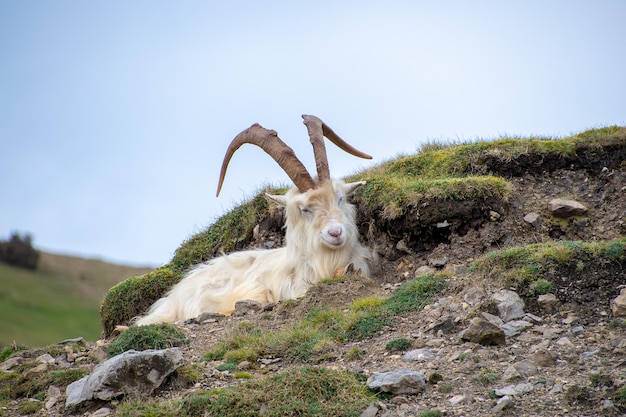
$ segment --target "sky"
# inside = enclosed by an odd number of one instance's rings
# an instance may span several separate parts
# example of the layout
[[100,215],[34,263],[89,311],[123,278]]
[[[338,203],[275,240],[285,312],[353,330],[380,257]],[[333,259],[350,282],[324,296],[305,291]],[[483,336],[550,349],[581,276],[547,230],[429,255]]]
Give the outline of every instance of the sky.
[[302,114],[317,115],[350,144],[374,157],[370,162],[347,154],[330,143],[327,147],[331,174],[338,179],[402,154],[417,152],[423,144],[535,136],[561,138],[592,128],[626,124],[626,24],[626,2],[620,0],[432,1],[207,1],[117,0],[69,1],[0,1],[0,239],[7,239],[12,232],[29,233],[37,249],[128,264],[157,266],[168,263],[182,242],[267,185],[289,185],[288,176],[259,148],[247,144],[233,155],[220,197],[215,196],[220,167],[227,146],[238,133],[254,123],[276,130],[314,175],[315,165]]

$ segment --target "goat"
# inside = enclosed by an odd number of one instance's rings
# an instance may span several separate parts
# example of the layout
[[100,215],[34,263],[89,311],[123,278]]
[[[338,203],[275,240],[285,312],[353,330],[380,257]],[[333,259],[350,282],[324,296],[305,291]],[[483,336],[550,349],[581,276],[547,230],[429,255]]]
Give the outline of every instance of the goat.
[[313,179],[291,149],[278,136],[276,132],[255,124],[238,134],[228,147],[221,169],[217,192],[219,197],[228,164],[234,152],[245,143],[257,145],[272,157],[294,182],[295,186],[283,195],[265,195],[269,199],[285,208],[285,246],[280,248],[247,250],[221,256],[196,266],[162,298],[156,301],[145,316],[136,319],[135,324],[142,325],[164,322],[170,323],[196,317],[205,312],[231,314],[237,301],[247,299],[267,303],[302,297],[310,287],[323,279],[343,273],[350,266],[367,277],[376,260],[375,252],[361,245],[355,221],[356,215],[355,207],[347,201],[348,196],[366,183],[364,181],[348,183],[331,181],[323,136],[325,136],[343,150],[358,157],[372,159],[369,155],[362,153],[345,142],[316,116],[302,115],[313,146],[318,175],[317,182]]

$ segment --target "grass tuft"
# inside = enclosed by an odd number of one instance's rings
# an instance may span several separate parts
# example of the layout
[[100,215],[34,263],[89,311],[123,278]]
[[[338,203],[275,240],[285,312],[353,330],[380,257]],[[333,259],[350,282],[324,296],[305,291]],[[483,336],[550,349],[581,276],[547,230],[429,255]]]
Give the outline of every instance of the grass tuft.
[[112,341],[108,349],[109,357],[113,357],[131,349],[141,351],[151,349],[163,349],[188,344],[189,341],[182,330],[170,324],[153,324],[145,326],[132,326],[122,333]]

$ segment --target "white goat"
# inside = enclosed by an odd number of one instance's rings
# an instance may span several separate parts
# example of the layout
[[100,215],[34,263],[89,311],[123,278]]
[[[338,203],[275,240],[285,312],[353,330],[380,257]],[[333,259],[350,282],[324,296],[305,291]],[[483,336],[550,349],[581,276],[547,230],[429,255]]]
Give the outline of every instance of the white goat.
[[336,135],[328,126],[315,116],[303,115],[314,151],[318,175],[317,182],[313,179],[291,149],[279,139],[276,132],[255,124],[237,135],[227,150],[222,167],[217,194],[219,194],[228,164],[234,152],[245,143],[255,144],[273,157],[294,182],[296,186],[283,195],[265,195],[271,200],[286,208],[286,247],[263,250],[248,250],[225,255],[196,266],[162,298],[155,302],[146,315],[135,320],[137,325],[184,320],[195,317],[205,312],[232,314],[236,301],[248,299],[264,302],[276,302],[303,296],[310,287],[321,280],[342,273],[351,265],[365,276],[369,276],[371,266],[376,259],[374,252],[360,244],[355,219],[355,208],[347,201],[347,197],[366,182],[345,183],[341,181],[331,181],[323,138],[325,136],[342,149],[356,156],[367,158],[371,157],[353,148]]

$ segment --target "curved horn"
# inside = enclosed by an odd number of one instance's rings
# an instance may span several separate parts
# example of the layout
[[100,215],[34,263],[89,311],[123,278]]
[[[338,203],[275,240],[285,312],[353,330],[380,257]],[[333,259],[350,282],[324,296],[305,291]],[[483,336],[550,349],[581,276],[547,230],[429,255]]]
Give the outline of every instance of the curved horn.
[[306,126],[309,133],[311,143],[313,147],[319,181],[320,184],[330,179],[330,174],[325,146],[323,139],[324,136],[343,150],[355,156],[366,159],[372,159],[371,156],[360,151],[350,145],[342,139],[318,117],[311,115],[302,115],[303,121]]
[[229,146],[226,152],[221,169],[216,196],[219,195],[230,159],[237,149],[246,143],[257,145],[272,157],[290,178],[301,192],[304,192],[315,187],[314,181],[304,166],[296,156],[293,150],[282,141],[278,136],[276,131],[266,129],[258,124],[253,124],[252,126],[238,134],[233,140]]

